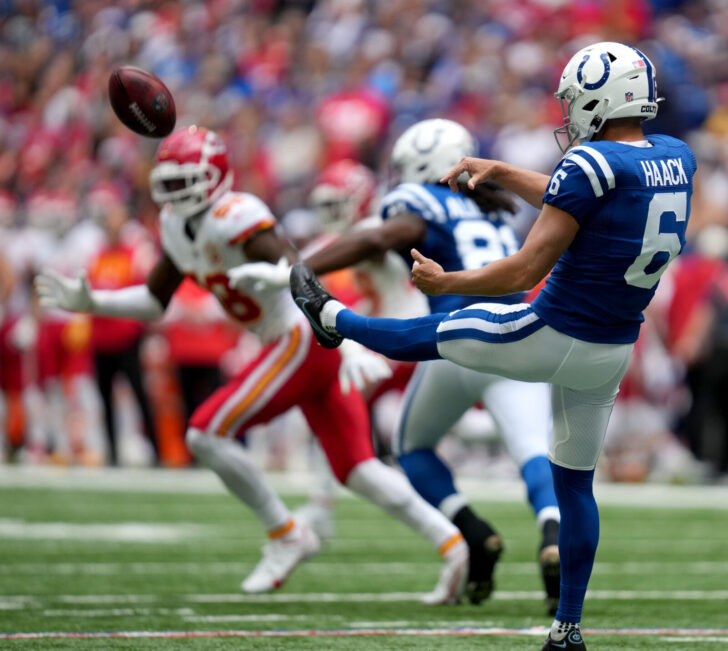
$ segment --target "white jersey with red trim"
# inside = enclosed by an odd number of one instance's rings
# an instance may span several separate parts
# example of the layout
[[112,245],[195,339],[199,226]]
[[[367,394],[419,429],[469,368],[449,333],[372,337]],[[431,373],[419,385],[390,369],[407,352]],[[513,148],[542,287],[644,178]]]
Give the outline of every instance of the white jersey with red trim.
[[[358,280],[370,302],[369,315],[386,318],[411,318],[428,314],[430,310],[426,297],[412,284],[410,269],[400,255],[390,250],[380,260],[368,260],[360,262],[355,268]],[[381,226],[383,222],[381,216],[375,215],[354,223],[353,231]]]
[[[352,309],[364,315],[385,318],[411,318],[425,315],[430,312],[427,298],[412,284],[410,269],[400,255],[390,250],[380,258],[362,261],[353,266],[357,287],[364,297],[363,304],[358,304]],[[325,231],[300,252],[303,260],[333,244],[340,235]],[[351,231],[357,231],[368,228],[375,228],[382,225],[383,221],[380,216],[374,215],[358,221],[351,227]]]
[[252,261],[246,257],[243,246],[245,241],[258,231],[276,227],[276,220],[266,204],[252,194],[239,192],[227,192],[199,217],[191,221],[177,216],[164,208],[160,213],[162,247],[181,273],[191,277],[200,285],[213,293],[230,316],[260,337],[266,343],[286,333],[303,319],[295,305],[288,289],[272,292],[241,292],[230,286],[227,273],[230,269]]

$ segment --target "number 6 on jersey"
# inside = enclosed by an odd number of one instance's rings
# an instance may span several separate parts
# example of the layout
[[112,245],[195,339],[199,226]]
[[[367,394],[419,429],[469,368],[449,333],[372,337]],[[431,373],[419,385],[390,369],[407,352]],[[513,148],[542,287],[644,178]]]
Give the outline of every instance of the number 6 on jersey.
[[[629,285],[651,290],[657,283],[668,264],[681,251],[681,244],[679,236],[675,233],[660,232],[661,218],[665,213],[674,213],[677,222],[685,222],[687,212],[687,192],[676,192],[674,193],[656,193],[648,205],[648,211],[641,252],[627,270],[624,277]],[[647,269],[653,262],[657,253],[666,252],[668,256],[659,268],[648,273]]]

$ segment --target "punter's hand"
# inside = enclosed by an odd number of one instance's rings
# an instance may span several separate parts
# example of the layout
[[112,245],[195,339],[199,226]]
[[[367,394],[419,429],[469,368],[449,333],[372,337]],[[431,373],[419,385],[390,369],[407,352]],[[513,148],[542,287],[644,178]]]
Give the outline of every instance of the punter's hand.
[[229,270],[227,274],[232,287],[243,292],[252,290],[259,293],[276,291],[289,287],[290,267],[288,260],[283,256],[276,265],[266,262],[257,262],[245,263]]
[[62,309],[72,311],[89,312],[93,310],[93,302],[84,271],[78,278],[68,278],[52,270],[46,269],[39,273],[34,280],[34,287],[41,306],[46,309]]
[[446,277],[446,273],[441,266],[433,260],[426,257],[414,248],[410,252],[414,262],[412,268],[412,276],[414,284],[423,292],[426,294],[435,296],[447,293],[445,285]]
[[392,376],[392,368],[383,357],[368,350],[353,340],[345,339],[339,349],[342,357],[342,361],[339,370],[339,377],[342,393],[346,394],[350,391],[352,384],[359,392],[370,386]]
[[465,157],[440,180],[441,183],[447,183],[453,192],[459,192],[458,180],[461,175],[468,176],[467,185],[472,191],[479,184],[493,177],[501,163],[499,161],[469,157]]

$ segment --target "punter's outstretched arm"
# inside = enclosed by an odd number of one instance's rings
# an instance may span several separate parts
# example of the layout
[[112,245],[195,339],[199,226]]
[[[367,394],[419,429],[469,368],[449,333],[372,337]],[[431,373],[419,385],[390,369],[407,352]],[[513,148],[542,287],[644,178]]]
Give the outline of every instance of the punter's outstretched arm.
[[523,246],[517,253],[493,262],[481,268],[446,273],[440,265],[413,249],[412,255],[415,260],[412,270],[413,279],[418,288],[426,294],[435,295],[445,294],[497,296],[530,290],[547,275],[576,236],[579,228],[578,222],[568,213],[547,203],[529,233]]
[[477,184],[482,183],[487,180],[491,180],[519,196],[536,208],[542,208],[543,198],[549,183],[550,177],[541,173],[521,168],[496,160],[467,157],[463,159],[442,178],[441,182],[447,182],[453,192],[459,192],[457,180],[464,173],[469,176],[467,184],[470,189],[474,190]]
[[69,278],[50,270],[46,270],[37,275],[34,281],[35,290],[39,297],[41,306],[48,309],[63,309],[71,311],[90,312],[95,314],[151,321],[161,317],[175,291],[184,277],[168,256],[165,253],[150,273],[146,284],[132,286],[116,290],[91,290],[84,273],[78,278]]

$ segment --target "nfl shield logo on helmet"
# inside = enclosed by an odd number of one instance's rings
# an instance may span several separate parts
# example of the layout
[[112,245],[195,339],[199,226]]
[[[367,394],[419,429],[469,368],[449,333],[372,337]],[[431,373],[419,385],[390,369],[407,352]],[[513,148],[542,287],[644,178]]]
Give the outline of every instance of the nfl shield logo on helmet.
[[634,97],[634,95],[632,91],[628,91],[630,92],[625,92],[625,100],[626,102],[630,102],[633,101]]

